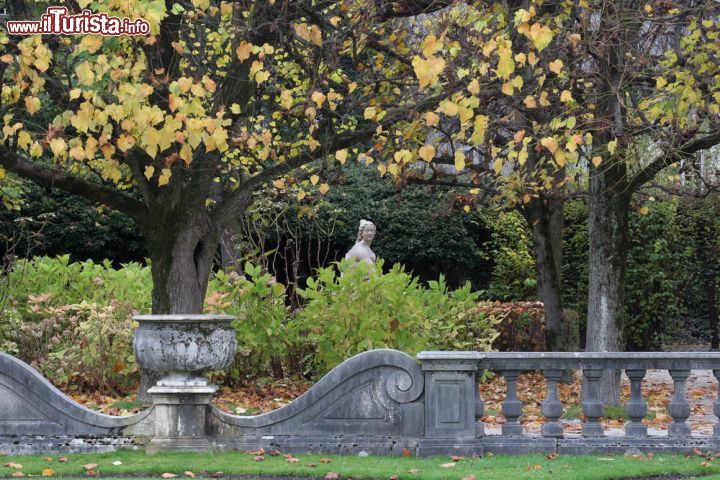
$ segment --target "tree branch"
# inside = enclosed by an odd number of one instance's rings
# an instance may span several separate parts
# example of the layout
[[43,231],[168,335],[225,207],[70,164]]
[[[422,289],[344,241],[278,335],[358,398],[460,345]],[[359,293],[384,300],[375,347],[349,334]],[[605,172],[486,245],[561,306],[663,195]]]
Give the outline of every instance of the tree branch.
[[68,174],[50,169],[37,164],[3,146],[0,146],[0,164],[8,170],[18,175],[42,186],[59,188],[69,193],[81,196],[106,205],[127,215],[139,222],[145,222],[147,215],[147,210],[143,203],[113,188],[97,184],[83,179],[75,175]]
[[686,159],[698,152],[720,144],[720,132],[695,139],[683,145],[679,145],[672,143],[668,145],[659,145],[662,153],[639,172],[629,181],[628,190],[631,193],[635,191],[641,186],[650,181],[662,170],[670,164],[680,160]]

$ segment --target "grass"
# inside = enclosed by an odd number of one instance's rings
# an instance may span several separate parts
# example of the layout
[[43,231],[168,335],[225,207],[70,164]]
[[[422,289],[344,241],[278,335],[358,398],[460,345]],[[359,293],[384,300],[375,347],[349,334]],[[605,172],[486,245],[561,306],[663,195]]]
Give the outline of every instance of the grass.
[[[22,469],[0,466],[0,476],[8,477],[19,470],[26,475],[42,475],[44,469],[52,469],[53,477],[86,476],[85,464],[97,464],[93,472],[102,475],[145,477],[159,479],[163,473],[172,473],[184,479],[184,472],[189,471],[197,475],[211,475],[221,472],[228,475],[249,474],[294,475],[323,478],[329,472],[336,472],[342,477],[388,479],[395,474],[400,479],[434,480],[439,479],[458,479],[472,475],[479,479],[572,479],[595,480],[674,474],[694,476],[713,474],[720,480],[720,463],[708,462],[704,457],[694,456],[688,458],[680,455],[630,456],[558,456],[552,460],[542,455],[490,456],[475,459],[469,458],[454,462],[455,466],[448,468],[440,465],[453,463],[449,457],[437,457],[428,459],[374,456],[367,457],[349,456],[295,455],[299,462],[291,463],[282,456],[265,455],[263,462],[255,461],[255,456],[242,452],[227,452],[212,454],[165,453],[149,456],[142,451],[122,450],[117,452],[97,454],[68,454],[66,462],[60,462],[57,455],[44,455],[5,457],[6,461],[22,465]],[[323,463],[324,458],[330,459],[330,463]]]

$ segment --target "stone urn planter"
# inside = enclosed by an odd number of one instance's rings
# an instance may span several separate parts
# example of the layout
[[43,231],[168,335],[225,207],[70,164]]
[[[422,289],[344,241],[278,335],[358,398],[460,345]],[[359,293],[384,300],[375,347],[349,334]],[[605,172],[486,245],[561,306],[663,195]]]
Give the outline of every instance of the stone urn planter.
[[160,451],[212,451],[212,444],[207,438],[205,417],[214,394],[218,388],[202,376],[203,372],[225,369],[232,363],[236,350],[236,333],[231,324],[234,317],[223,315],[143,315],[134,317],[140,326],[135,330],[133,348],[139,365],[148,370],[160,373],[162,377],[149,391],[153,402],[155,433],[146,450],[148,454]]
[[208,386],[208,381],[202,376],[202,372],[225,369],[232,363],[236,350],[236,333],[231,324],[234,317],[225,315],[140,315],[133,318],[139,323],[139,327],[135,330],[133,346],[135,355],[140,366],[148,370],[161,373],[163,377],[157,382],[157,387],[175,387]]

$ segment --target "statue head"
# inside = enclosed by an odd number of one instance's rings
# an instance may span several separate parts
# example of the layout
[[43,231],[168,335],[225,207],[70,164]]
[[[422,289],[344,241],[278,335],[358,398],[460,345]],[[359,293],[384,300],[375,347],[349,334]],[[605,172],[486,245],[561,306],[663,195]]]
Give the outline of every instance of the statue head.
[[374,238],[376,230],[375,225],[371,222],[363,219],[360,222],[356,243],[364,240],[370,244]]

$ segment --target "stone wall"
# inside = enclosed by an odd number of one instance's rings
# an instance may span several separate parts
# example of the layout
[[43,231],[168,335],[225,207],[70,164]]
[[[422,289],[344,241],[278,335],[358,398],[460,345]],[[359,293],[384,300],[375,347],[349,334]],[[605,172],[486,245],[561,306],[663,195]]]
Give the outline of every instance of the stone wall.
[[[405,449],[418,456],[458,454],[551,452],[565,453],[718,450],[720,446],[720,427],[710,436],[695,436],[686,423],[690,412],[684,383],[691,369],[710,369],[720,377],[720,353],[545,353],[422,352],[416,359],[394,350],[374,350],[357,355],[341,364],[295,401],[273,412],[255,416],[237,416],[221,411],[210,404],[215,390],[213,386],[197,386],[197,391],[158,386],[153,389],[154,404],[142,413],[128,417],[106,416],[82,407],[64,395],[30,367],[12,356],[0,354],[0,450],[8,454],[101,451],[130,446],[147,447],[149,453],[164,450],[256,450],[260,448],[295,453],[312,451],[334,453],[402,454]],[[599,422],[602,411],[596,388],[602,369],[623,368],[630,379],[632,395],[626,406],[630,419],[622,436],[607,436]],[[641,420],[647,412],[639,384],[648,368],[668,369],[675,383],[675,393],[668,410],[674,421],[665,435],[649,435]],[[523,405],[516,397],[516,380],[521,370],[542,370],[547,380],[547,394],[541,410],[546,419],[541,435],[527,435],[519,421]],[[557,384],[562,370],[582,369],[588,386],[583,403],[584,421],[582,435],[567,435],[558,421],[563,409],[557,394]],[[487,435],[481,419],[485,410],[477,384],[479,373],[489,368],[506,377],[507,393],[501,409],[506,419],[500,435]],[[720,415],[720,402],[715,402],[715,413]]]

